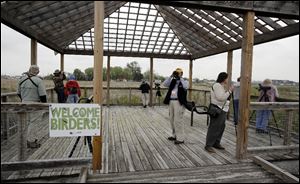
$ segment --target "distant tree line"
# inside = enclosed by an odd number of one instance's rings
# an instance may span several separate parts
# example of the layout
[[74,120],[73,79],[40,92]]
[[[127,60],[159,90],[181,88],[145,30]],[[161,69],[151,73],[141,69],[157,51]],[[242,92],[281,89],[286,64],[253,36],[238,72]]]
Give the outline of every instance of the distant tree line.
[[[141,68],[136,61],[129,63],[126,64],[128,65],[124,68],[118,66],[110,68],[110,76],[111,80],[119,80],[136,81],[140,81],[144,79],[149,81],[150,75],[150,70],[146,71],[143,75],[141,72]],[[92,81],[93,79],[93,67],[85,68],[84,72],[79,69],[75,69],[72,74],[75,76],[76,80],[87,81]],[[103,80],[106,81],[107,79],[107,69],[105,66],[102,73],[103,75]],[[154,79],[164,80],[165,77],[159,75],[154,73]],[[52,80],[53,74],[52,74],[45,76],[44,79],[48,80]]]

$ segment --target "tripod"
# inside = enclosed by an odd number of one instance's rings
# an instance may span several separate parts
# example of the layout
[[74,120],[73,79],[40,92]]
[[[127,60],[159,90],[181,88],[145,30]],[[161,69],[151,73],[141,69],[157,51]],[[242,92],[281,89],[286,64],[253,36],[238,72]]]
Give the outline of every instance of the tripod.
[[[85,146],[87,141],[90,153],[93,153],[93,150],[91,140],[91,136],[84,136],[84,144]],[[68,157],[70,157],[68,158],[72,157],[73,153],[76,148],[81,137],[79,137],[81,136],[77,137],[76,141]]]
[[[87,141],[90,153],[93,153],[93,149],[91,139],[92,141],[92,137],[90,136],[84,136],[84,144],[85,146]],[[70,157],[68,158],[72,157],[73,153],[76,148],[81,137],[79,137],[81,136],[77,137],[76,142],[75,142],[71,151],[68,157]],[[93,100],[93,96],[88,97],[90,98],[80,98],[78,101],[79,104],[81,101],[85,100],[85,103],[91,103]]]

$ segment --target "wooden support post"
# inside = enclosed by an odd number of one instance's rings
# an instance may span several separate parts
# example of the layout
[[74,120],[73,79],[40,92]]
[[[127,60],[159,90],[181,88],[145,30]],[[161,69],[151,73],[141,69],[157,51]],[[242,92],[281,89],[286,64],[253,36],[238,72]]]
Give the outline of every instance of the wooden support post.
[[149,81],[150,89],[150,105],[152,108],[153,104],[153,57],[151,57],[150,60],[150,77]]
[[290,145],[291,141],[291,133],[293,118],[293,112],[292,110],[288,110],[287,113],[287,120],[284,124],[284,140],[283,144],[286,145]]
[[50,99],[51,103],[54,103],[54,89],[51,89],[50,92]]
[[60,70],[63,71],[64,71],[64,54],[61,54],[60,57]]
[[207,91],[204,91],[204,106],[208,106],[207,101]]
[[192,82],[193,68],[193,61],[194,60],[190,59],[189,66],[189,93],[188,98],[191,102],[192,98]]
[[238,159],[242,159],[246,158],[248,142],[248,132],[247,132],[249,125],[250,98],[251,88],[252,66],[253,42],[254,44],[254,19],[255,13],[250,11],[245,13],[243,21],[243,34],[242,47],[241,70],[241,81],[240,90],[239,113],[239,120],[237,128],[236,157]]
[[106,73],[107,85],[107,95],[106,99],[107,97],[106,102],[107,106],[110,106],[110,56],[107,56],[107,69]]
[[18,152],[18,159],[19,161],[23,161],[26,160],[27,146],[27,112],[19,112],[18,115],[19,120],[18,121],[18,133],[19,137]]
[[37,41],[33,39],[31,39],[31,65],[37,65]]
[[[231,87],[232,81],[232,63],[233,55],[233,51],[231,50],[232,51],[228,51],[227,60],[227,68],[228,80],[227,89],[229,89],[230,85]],[[230,110],[229,108],[227,115],[227,119],[229,119],[230,115]],[[233,103],[233,98],[232,101]]]
[[[94,45],[94,70],[93,87],[93,91],[94,103],[102,105],[102,82],[103,78],[102,74],[103,64],[103,44],[104,12],[104,1],[95,1],[94,4],[94,38],[95,36]],[[102,166],[101,161],[102,163],[102,131],[100,136],[94,136],[93,139],[93,172],[96,173],[96,170],[101,170]],[[102,116],[101,118],[101,132],[102,130]],[[102,109],[101,111],[101,117],[102,115]]]
[[129,91],[129,106],[133,105],[132,104],[131,100],[132,98],[132,90],[130,86]]
[[84,95],[85,97],[89,97],[87,91],[87,87],[82,88],[84,89]]
[[[1,122],[1,126],[4,126],[0,128],[2,129],[3,128],[3,137],[5,140],[9,140],[9,122],[8,113],[3,113],[1,117],[1,119],[3,118],[5,122],[4,123],[3,125]],[[7,102],[7,96],[1,96],[1,102]],[[2,140],[2,137],[1,138]]]

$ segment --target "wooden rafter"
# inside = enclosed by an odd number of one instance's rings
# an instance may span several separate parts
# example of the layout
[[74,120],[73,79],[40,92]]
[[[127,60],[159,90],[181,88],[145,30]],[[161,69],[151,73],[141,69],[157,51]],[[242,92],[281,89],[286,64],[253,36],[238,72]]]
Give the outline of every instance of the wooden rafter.
[[[160,57],[165,54],[168,58],[170,53],[183,55],[194,58],[202,57],[228,51],[225,49],[233,49],[240,48],[240,44],[242,37],[242,29],[243,19],[241,16],[244,12],[250,9],[255,11],[255,44],[262,43],[273,40],[299,34],[299,29],[295,28],[299,21],[299,2],[285,1],[267,1],[263,2],[257,1],[173,1],[166,2],[150,1],[145,2],[146,4],[137,3],[120,1],[105,1],[105,16],[106,18],[114,14],[106,24],[109,28],[104,37],[104,48],[112,52],[128,53],[130,50],[134,56],[138,52],[146,54],[154,54],[154,50],[158,52]],[[1,3],[1,22],[31,38],[35,39],[40,43],[58,52],[62,53],[66,51],[83,53],[82,50],[86,50],[85,55],[94,49],[92,29],[94,25],[92,18],[94,9],[92,1],[80,1],[76,2],[56,1],[26,1],[22,2],[6,1]],[[140,25],[133,24],[130,16],[136,16],[134,22],[141,21],[138,17],[145,17],[146,20]],[[131,12],[132,7],[138,10],[137,12]],[[123,13],[127,14],[127,18],[122,18]],[[150,3],[154,3],[155,10]],[[285,33],[280,33],[281,30],[285,30]],[[120,9],[123,5],[126,9]],[[152,13],[156,10],[156,16]],[[155,26],[160,23],[162,26]],[[164,27],[164,23],[169,26]],[[164,19],[162,22],[160,16]]]

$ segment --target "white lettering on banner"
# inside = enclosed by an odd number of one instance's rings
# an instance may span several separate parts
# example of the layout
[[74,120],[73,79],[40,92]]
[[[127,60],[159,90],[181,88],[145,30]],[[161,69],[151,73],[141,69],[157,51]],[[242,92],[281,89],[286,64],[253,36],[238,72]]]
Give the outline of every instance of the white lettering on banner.
[[81,136],[100,136],[101,132],[101,114],[100,105],[96,104],[50,104],[49,109],[49,129],[50,137],[60,137]]

